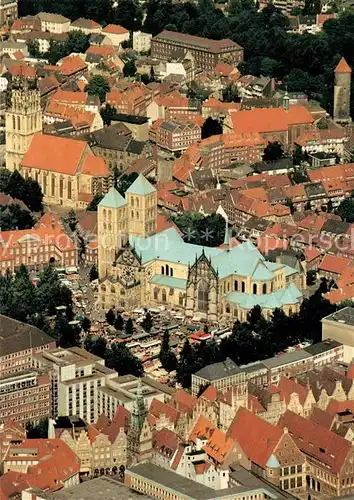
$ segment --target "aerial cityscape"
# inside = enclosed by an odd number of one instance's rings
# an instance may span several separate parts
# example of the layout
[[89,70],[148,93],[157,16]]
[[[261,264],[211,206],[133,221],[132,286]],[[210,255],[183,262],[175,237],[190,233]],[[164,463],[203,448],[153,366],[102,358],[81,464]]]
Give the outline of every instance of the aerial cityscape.
[[354,500],[354,74],[354,3],[350,0],[23,0],[0,0],[0,500],[284,500]]

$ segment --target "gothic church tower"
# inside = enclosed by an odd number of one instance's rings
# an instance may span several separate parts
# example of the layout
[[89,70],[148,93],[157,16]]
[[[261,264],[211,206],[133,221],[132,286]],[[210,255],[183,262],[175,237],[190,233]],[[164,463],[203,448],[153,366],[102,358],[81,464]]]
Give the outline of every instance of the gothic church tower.
[[6,112],[6,166],[10,171],[21,170],[21,162],[29,147],[31,141],[34,134],[42,131],[42,112],[41,107],[40,94],[38,90],[29,90],[26,88],[19,90],[13,90],[11,97],[11,106]]
[[148,414],[146,401],[143,395],[143,391],[141,379],[140,377],[138,380],[138,385],[135,399],[131,413],[131,421],[127,436],[127,456],[129,465],[137,463],[141,461],[148,460],[151,458],[152,450],[152,433],[147,420],[147,414]]
[[351,78],[352,70],[344,58],[342,58],[339,63],[335,69],[334,101],[333,117],[336,122],[347,123],[351,121],[350,114],[350,102],[351,82]]

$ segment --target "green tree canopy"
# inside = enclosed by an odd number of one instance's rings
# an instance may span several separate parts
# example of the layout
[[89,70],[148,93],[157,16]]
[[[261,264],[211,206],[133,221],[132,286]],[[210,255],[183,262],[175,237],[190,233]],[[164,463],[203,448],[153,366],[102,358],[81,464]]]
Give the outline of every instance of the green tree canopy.
[[108,82],[104,76],[100,75],[94,75],[86,86],[85,89],[90,95],[95,95],[99,97],[101,103],[105,102],[106,96],[110,89]]
[[343,220],[347,222],[352,223],[354,222],[354,198],[353,196],[350,198],[346,199],[342,201],[336,210],[336,214],[340,215],[340,216]]
[[133,59],[129,59],[125,64],[123,68],[123,73],[125,77],[130,77],[135,75],[137,70],[135,63]]
[[284,151],[283,147],[281,143],[277,141],[273,142],[269,142],[264,150],[263,157],[263,161],[267,162],[276,161],[284,157]]

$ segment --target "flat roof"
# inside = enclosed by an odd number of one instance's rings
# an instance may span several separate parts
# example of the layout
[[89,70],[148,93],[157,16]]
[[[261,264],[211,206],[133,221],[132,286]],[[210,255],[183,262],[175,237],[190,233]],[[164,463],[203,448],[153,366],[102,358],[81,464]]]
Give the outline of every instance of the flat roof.
[[322,319],[322,321],[329,321],[339,323],[346,324],[350,326],[354,326],[354,307],[352,307],[348,306]]
[[48,500],[102,500],[131,500],[135,499],[146,500],[152,498],[138,493],[136,493],[129,489],[117,479],[113,477],[100,477],[89,480],[68,488],[63,489],[54,493],[48,493],[31,489],[30,491],[35,493],[37,492],[39,497]]
[[330,339],[326,339],[325,341],[319,342],[308,347],[304,348],[304,350],[312,355],[316,355],[330,350],[343,345],[342,343],[335,340]]
[[269,369],[279,366],[289,364],[298,361],[307,359],[313,356],[307,352],[303,348],[298,350],[287,353],[271,358],[263,360],[262,363]]
[[120,113],[116,113],[112,118],[112,121],[117,121],[134,124],[141,125],[148,122],[148,118],[143,116],[137,115],[132,115]]

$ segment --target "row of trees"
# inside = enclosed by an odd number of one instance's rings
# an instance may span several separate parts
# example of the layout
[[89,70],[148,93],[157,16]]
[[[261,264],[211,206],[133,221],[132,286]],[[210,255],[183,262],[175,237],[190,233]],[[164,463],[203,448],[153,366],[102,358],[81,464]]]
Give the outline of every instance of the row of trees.
[[0,229],[3,231],[28,229],[32,228],[35,222],[31,214],[28,210],[24,209],[18,204],[10,204],[8,205],[0,206]]
[[335,311],[336,307],[322,296],[321,289],[309,298],[304,300],[298,313],[288,316],[280,309],[275,309],[270,320],[264,318],[260,307],[256,306],[250,311],[246,322],[235,322],[232,333],[229,337],[224,339],[218,344],[213,340],[192,345],[186,340],[177,365],[177,380],[186,388],[190,387],[192,374],[211,363],[223,361],[229,356],[236,364],[241,365],[271,357],[282,351],[287,347],[299,343],[306,338],[316,342],[321,341],[321,319]]

